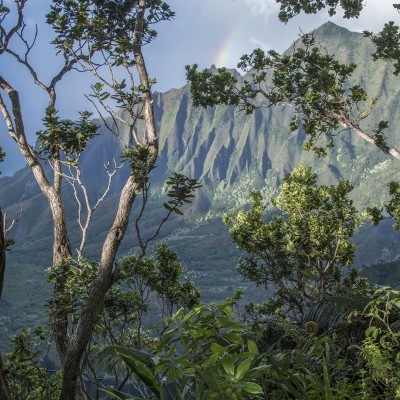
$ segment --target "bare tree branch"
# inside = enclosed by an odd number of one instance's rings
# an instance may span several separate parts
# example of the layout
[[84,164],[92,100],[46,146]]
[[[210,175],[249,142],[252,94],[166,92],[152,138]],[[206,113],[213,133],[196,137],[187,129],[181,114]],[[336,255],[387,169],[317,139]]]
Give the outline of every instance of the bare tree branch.
[[[118,165],[114,159],[114,167],[110,170],[109,162],[104,165],[108,178],[106,186],[101,195],[97,199],[93,205],[91,205],[87,188],[82,179],[82,173],[79,164],[79,156],[76,161],[76,164],[66,163],[69,171],[69,175],[63,174],[64,177],[71,186],[73,190],[74,196],[78,206],[78,210],[77,221],[81,231],[81,240],[78,248],[76,249],[78,258],[82,258],[82,254],[87,238],[87,233],[92,219],[92,215],[103,201],[111,188],[112,181],[116,173],[121,167],[123,165]],[[77,189],[77,185],[82,190],[85,212],[85,218],[83,215],[83,206]]]
[[358,136],[367,142],[377,147],[385,153],[389,155],[396,160],[400,161],[400,153],[397,149],[389,147],[385,144],[380,144],[375,141],[374,137],[370,135],[360,128],[360,126],[349,119],[343,115],[337,115],[336,117],[343,127],[353,130],[356,134]]
[[8,33],[2,28],[0,37],[1,39],[0,50],[0,54],[2,54],[8,47],[9,43],[11,39],[22,27],[24,23],[24,18],[23,11],[24,5],[25,7],[26,0],[19,0],[15,2],[16,4],[17,9],[18,17],[16,24],[10,29]]

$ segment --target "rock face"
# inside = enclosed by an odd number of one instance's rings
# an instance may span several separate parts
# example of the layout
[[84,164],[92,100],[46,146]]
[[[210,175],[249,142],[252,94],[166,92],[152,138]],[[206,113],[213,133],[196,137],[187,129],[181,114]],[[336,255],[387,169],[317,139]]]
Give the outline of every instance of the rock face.
[[[290,107],[260,109],[247,117],[244,112],[225,106],[203,109],[193,107],[188,86],[154,95],[155,114],[160,135],[160,155],[157,168],[152,173],[152,192],[155,204],[144,223],[149,232],[162,214],[162,208],[155,205],[162,195],[165,179],[173,170],[201,180],[203,187],[185,217],[171,221],[164,232],[168,234],[170,243],[183,252],[182,258],[187,261],[199,280],[212,272],[217,280],[225,274],[232,275],[235,253],[219,220],[222,213],[247,204],[250,190],[261,189],[267,199],[273,196],[285,174],[300,162],[312,166],[324,183],[332,184],[341,179],[349,179],[355,187],[353,198],[359,208],[382,204],[385,199],[387,182],[400,178],[400,165],[372,146],[368,146],[349,132],[343,132],[337,137],[336,146],[325,159],[317,159],[314,154],[302,151],[305,132],[289,133],[289,124],[292,114]],[[17,242],[10,255],[9,290],[16,288],[17,266],[28,268],[31,281],[44,281],[38,276],[50,262],[51,238],[50,213],[29,170],[24,168],[11,177],[0,179],[1,205],[11,215],[17,215],[22,206],[23,214],[12,235]],[[371,130],[380,119],[392,122],[386,136],[391,146],[400,147],[400,136],[395,134],[399,129],[400,113],[400,92],[397,78],[393,76],[391,64],[371,61],[372,45],[361,34],[352,32],[328,22],[314,32],[316,42],[344,62],[358,64],[351,83],[360,83],[371,96],[377,98],[377,104],[363,126]],[[83,159],[83,170],[91,192],[94,197],[101,192],[107,178],[101,165],[112,159],[120,160],[121,149],[118,140],[108,134],[104,128],[100,128],[99,134],[91,143]],[[358,263],[371,263],[381,259],[394,259],[400,252],[396,238],[388,223],[376,230],[365,229],[359,237],[360,249]],[[113,183],[112,191],[103,205],[96,213],[90,236],[86,256],[91,257],[98,255],[100,243],[114,215],[116,197],[128,170],[123,168]],[[66,186],[65,194],[68,204],[67,211],[71,221],[70,231],[77,229],[73,216],[76,207]],[[135,245],[133,233],[125,241],[121,251],[126,252]],[[227,247],[221,251],[221,240]],[[196,254],[201,254],[203,258],[196,260]],[[196,250],[201,245],[207,246],[202,250]],[[196,241],[196,249],[190,246]],[[214,264],[218,259],[218,269]]]

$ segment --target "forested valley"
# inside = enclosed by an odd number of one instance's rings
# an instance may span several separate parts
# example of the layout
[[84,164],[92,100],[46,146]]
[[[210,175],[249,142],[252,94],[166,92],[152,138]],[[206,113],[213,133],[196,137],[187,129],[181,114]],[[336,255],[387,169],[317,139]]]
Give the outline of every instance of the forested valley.
[[[51,47],[58,67],[49,80],[32,59],[41,25],[30,20],[28,0],[0,0],[0,58],[26,74],[47,100],[41,118],[43,127],[33,135],[27,121],[32,95],[9,68],[0,67],[0,109],[3,120],[0,136],[0,164],[9,158],[3,135],[24,158],[25,166],[9,176],[0,177],[0,400],[183,399],[400,399],[400,143],[400,85],[400,34],[398,24],[388,20],[381,32],[352,32],[329,21],[311,33],[303,33],[283,54],[258,48],[240,59],[236,68],[186,66],[187,85],[162,93],[152,90],[157,81],[149,72],[146,46],[158,40],[158,28],[177,17],[172,6],[161,0],[50,0],[44,22],[52,30]],[[281,24],[300,14],[342,13],[344,19],[357,19],[365,6],[361,1],[318,0],[277,0]],[[89,110],[77,109],[77,120],[64,118],[59,99],[75,73],[87,77],[91,89],[86,95]],[[393,19],[398,18],[400,4],[393,4]]]

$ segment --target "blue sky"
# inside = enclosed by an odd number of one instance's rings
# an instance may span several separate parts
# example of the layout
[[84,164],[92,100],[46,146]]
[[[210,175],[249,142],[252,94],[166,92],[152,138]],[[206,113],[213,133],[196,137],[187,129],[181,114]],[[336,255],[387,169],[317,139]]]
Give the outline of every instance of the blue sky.
[[[234,67],[241,55],[257,47],[284,51],[296,39],[300,29],[304,32],[311,31],[329,19],[326,12],[313,16],[299,16],[286,25],[279,22],[277,17],[278,6],[274,0],[171,0],[169,4],[176,13],[175,19],[158,26],[159,37],[144,50],[150,74],[158,80],[155,90],[162,91],[185,84],[185,65],[196,63],[205,68],[211,65]],[[25,124],[33,140],[34,133],[41,128],[41,121],[47,98],[30,81],[30,77],[21,69],[4,58],[0,64],[0,74],[3,75],[19,89],[25,113]],[[49,6],[49,0],[29,0],[26,8],[26,15],[32,27],[36,22],[39,27],[39,35],[37,43],[32,53],[32,61],[43,78],[50,77],[57,68],[54,52],[48,43],[53,32],[44,24],[44,16]],[[366,8],[358,20],[343,20],[339,14],[330,20],[354,31],[371,30],[378,31],[388,19],[398,20],[399,16],[392,8],[393,0],[365,0]],[[69,76],[65,83],[61,83],[58,108],[62,117],[73,118],[79,109],[91,107],[83,97],[89,86],[87,77],[76,73]],[[4,174],[10,174],[23,163],[13,142],[9,140],[3,123],[0,122],[0,145],[6,149],[8,156],[5,163],[0,167]]]

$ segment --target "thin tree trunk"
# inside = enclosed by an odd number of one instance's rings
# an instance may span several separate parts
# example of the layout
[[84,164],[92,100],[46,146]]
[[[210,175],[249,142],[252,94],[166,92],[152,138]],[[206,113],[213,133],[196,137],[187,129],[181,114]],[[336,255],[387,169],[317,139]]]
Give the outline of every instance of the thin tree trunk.
[[6,263],[6,256],[5,235],[5,231],[3,215],[3,214],[0,208],[0,299],[1,299],[4,282],[4,278]]
[[[72,257],[71,247],[68,234],[64,208],[60,192],[61,186],[58,186],[59,190],[53,189],[50,190],[47,197],[52,214],[54,231],[53,244],[53,266]],[[56,310],[50,317],[50,321],[53,332],[57,350],[61,363],[64,372],[68,367],[66,363],[68,351],[70,344],[70,339],[68,329],[68,316]],[[87,400],[83,382],[80,376],[79,364],[77,368],[78,378],[74,381],[73,396],[71,399],[78,400]],[[65,282],[58,278],[54,288],[54,294],[62,290]]]
[[63,371],[63,379],[62,392],[60,400],[75,400],[74,396],[76,383],[80,373],[80,361],[83,353],[91,336],[101,302],[113,283],[113,268],[116,255],[127,228],[132,207],[134,201],[138,190],[138,186],[133,176],[130,176],[121,194],[118,210],[112,227],[109,231],[103,246],[102,255],[99,267],[99,273],[91,287],[89,293],[88,298],[83,308],[74,334],[70,337],[68,349]]
[[4,400],[8,400],[10,398],[9,395],[8,385],[7,382],[4,372],[2,360],[0,354],[0,399]]
[[[61,196],[56,193],[52,190],[50,190],[47,197],[52,214],[53,224],[53,266],[71,257],[71,247],[69,241],[66,225],[64,209],[63,206]],[[50,316],[57,350],[62,364],[63,364],[67,350],[68,344],[68,324],[66,316],[57,311]],[[65,282],[55,282],[54,292],[56,293],[61,289]]]
[[68,259],[72,256],[71,247],[67,230],[66,218],[62,200],[60,194],[56,193],[52,193],[49,199],[49,204],[52,212],[52,216],[54,225],[54,232],[53,255],[53,265],[64,260]]
[[[61,399],[78,400],[86,398],[80,374],[80,366],[82,355],[89,341],[97,316],[100,305],[115,279],[113,271],[116,255],[127,228],[133,203],[140,188],[140,184],[132,174],[128,179],[122,191],[115,219],[104,243],[97,277],[89,289],[89,296],[82,309],[81,315],[74,333],[69,336],[67,315],[60,313],[53,313],[51,321],[57,348],[63,368],[63,382]],[[9,134],[17,143],[51,209],[54,227],[53,260],[54,265],[71,257],[71,252],[61,194],[61,173],[59,159],[54,157],[54,184],[52,185],[47,178],[36,152],[28,143],[26,138],[18,92],[0,75],[0,88],[6,92],[12,105],[11,113],[0,95],[0,110],[4,117]],[[149,152],[147,163],[147,174],[152,170],[158,155],[158,139],[155,128],[151,87],[141,50],[146,8],[146,0],[138,0],[138,7],[134,26],[133,49],[136,65],[141,85],[145,88],[143,92],[145,131],[145,145]],[[71,66],[69,62],[53,80],[50,87],[42,86],[50,95],[50,104],[54,106],[55,98],[54,85]],[[58,279],[54,289],[55,293],[63,289],[64,283]]]
[[[103,245],[101,260],[99,266],[99,272],[95,280],[90,289],[89,294],[81,313],[75,332],[69,337],[68,349],[63,370],[63,382],[60,400],[76,400],[75,393],[77,380],[80,378],[80,362],[84,351],[90,339],[100,306],[107,292],[114,282],[114,275],[113,271],[115,260],[119,247],[126,232],[128,225],[132,207],[140,186],[135,182],[135,177],[131,175],[125,185],[121,193],[119,205],[114,222],[107,236]],[[153,168],[157,158],[157,153],[158,146],[153,144],[149,146],[150,154],[148,161],[148,166],[150,172]]]
[[[6,257],[5,234],[5,230],[3,216],[1,209],[0,210],[0,301],[1,299],[3,286],[4,284],[4,277],[6,262]],[[9,393],[7,381],[4,372],[2,360],[0,355],[0,399],[5,400],[9,400]]]

